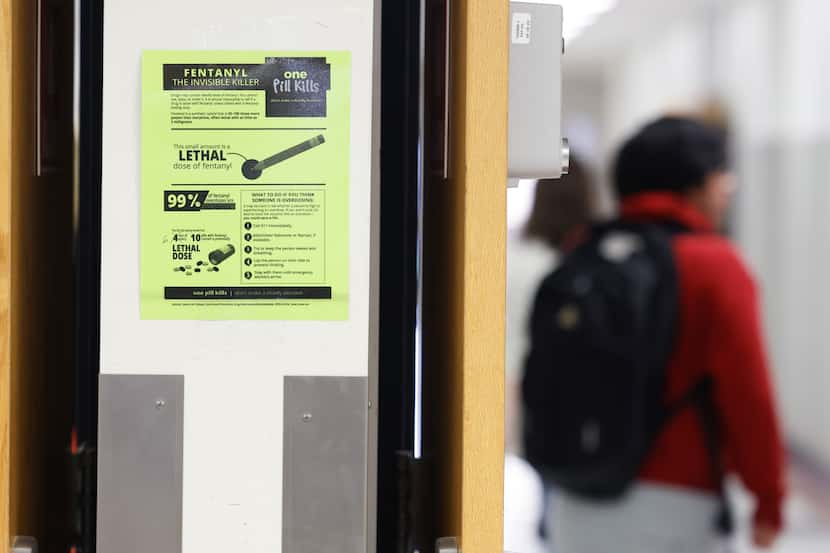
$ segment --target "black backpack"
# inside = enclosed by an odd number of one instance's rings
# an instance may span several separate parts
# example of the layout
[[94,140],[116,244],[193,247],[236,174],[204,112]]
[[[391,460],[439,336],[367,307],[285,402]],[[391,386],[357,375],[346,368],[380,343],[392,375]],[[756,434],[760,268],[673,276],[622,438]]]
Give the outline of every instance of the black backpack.
[[[666,406],[664,399],[667,367],[674,349],[679,309],[678,277],[672,249],[672,236],[686,230],[675,224],[646,224],[617,221],[592,228],[588,239],[565,257],[561,265],[540,284],[530,320],[531,348],[526,361],[522,390],[525,408],[524,441],[526,458],[550,482],[572,494],[599,500],[620,498],[637,478],[644,461],[665,423],[678,411],[691,404],[697,407],[705,428],[713,468],[722,482],[716,414],[711,399],[709,380],[701,381],[678,405]],[[718,525],[725,531],[731,530],[731,518],[724,495],[724,512]]]

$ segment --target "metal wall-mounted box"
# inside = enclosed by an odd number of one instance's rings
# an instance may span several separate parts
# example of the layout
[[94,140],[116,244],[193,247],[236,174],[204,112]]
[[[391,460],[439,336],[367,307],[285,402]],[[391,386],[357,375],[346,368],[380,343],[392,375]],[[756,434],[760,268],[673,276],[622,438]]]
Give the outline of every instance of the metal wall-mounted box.
[[508,139],[508,173],[510,178],[558,178],[567,173],[569,161],[569,149],[562,135],[562,60],[564,48],[563,35],[563,11],[561,6],[526,2],[510,2],[509,120]]

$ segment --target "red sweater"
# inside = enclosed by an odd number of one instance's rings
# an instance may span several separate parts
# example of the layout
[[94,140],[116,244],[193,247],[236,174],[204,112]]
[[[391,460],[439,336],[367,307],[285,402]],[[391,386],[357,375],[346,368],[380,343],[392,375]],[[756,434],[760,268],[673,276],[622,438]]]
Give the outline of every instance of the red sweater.
[[[736,473],[758,501],[755,520],[780,528],[782,523],[782,503],[785,491],[784,455],[762,335],[757,288],[751,275],[735,250],[726,240],[715,233],[709,220],[682,197],[669,193],[644,193],[627,198],[622,204],[622,217],[631,221],[673,220],[695,231],[676,235],[673,247],[678,268],[680,295],[678,343],[668,370],[666,399],[670,403],[679,400],[707,372],[714,381],[715,400],[722,424],[724,462],[729,470]],[[672,420],[662,433],[641,474],[643,480],[714,491],[718,486],[711,472],[702,428],[694,409],[686,409]]]

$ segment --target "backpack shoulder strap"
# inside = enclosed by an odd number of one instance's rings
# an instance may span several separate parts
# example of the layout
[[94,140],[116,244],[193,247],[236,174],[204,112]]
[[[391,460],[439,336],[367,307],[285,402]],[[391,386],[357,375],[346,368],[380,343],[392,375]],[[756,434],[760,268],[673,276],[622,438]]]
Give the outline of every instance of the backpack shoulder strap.
[[719,484],[720,508],[716,522],[716,527],[722,534],[727,535],[733,533],[735,525],[734,514],[726,492],[726,473],[721,454],[721,446],[722,440],[720,418],[714,400],[714,380],[708,375],[701,378],[680,400],[668,407],[665,414],[664,425],[686,408],[694,407],[698,415],[704,432],[704,436],[711,473]]

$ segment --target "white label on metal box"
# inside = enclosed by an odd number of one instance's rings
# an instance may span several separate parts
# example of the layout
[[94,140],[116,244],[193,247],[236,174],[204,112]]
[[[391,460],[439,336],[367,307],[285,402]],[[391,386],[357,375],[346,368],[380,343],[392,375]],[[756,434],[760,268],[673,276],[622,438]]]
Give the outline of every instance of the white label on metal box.
[[531,40],[531,31],[532,15],[529,13],[514,13],[512,20],[512,43],[517,44],[530,44]]

